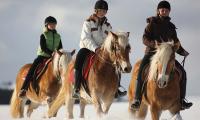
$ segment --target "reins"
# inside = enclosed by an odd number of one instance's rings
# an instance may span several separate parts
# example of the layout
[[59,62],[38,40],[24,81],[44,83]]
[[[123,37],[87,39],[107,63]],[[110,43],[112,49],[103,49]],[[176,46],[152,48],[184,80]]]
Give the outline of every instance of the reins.
[[181,63],[184,69],[185,61],[187,56],[184,56],[184,58],[182,62]]

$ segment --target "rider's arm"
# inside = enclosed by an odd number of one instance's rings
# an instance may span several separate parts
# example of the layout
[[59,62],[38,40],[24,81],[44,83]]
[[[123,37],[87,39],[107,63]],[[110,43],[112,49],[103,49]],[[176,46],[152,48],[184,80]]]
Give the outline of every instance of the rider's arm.
[[62,49],[62,47],[63,49],[62,42],[61,39],[57,50]]
[[151,23],[149,23],[145,29],[143,36],[143,44],[151,48],[155,48],[155,42],[153,38],[153,28]]
[[177,35],[176,30],[173,35],[173,38],[175,46],[175,48],[177,44],[178,48],[176,52],[177,53],[182,56],[187,56],[189,53],[182,47],[178,38]]
[[83,25],[82,31],[81,34],[81,41],[85,48],[87,48],[94,52],[95,52],[95,49],[99,47],[93,39],[92,37],[91,30],[90,22],[86,21],[85,21]]

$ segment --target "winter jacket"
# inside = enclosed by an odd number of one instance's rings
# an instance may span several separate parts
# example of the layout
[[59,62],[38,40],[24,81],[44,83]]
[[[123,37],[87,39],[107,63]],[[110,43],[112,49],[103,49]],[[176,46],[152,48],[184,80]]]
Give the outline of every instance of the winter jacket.
[[81,34],[80,47],[81,48],[86,48],[94,52],[95,52],[95,49],[101,46],[107,36],[108,32],[112,30],[112,28],[110,24],[110,23],[107,22],[107,18],[105,17],[100,19],[94,14],[92,15],[85,21],[84,21]]
[[173,40],[175,44],[179,44],[180,46],[178,50],[176,52],[181,55],[184,56],[185,56],[185,51],[180,44],[180,42],[178,38],[177,37],[176,29],[175,25],[171,22],[170,21],[171,18],[169,17],[164,17],[162,18],[158,16],[154,17],[147,18],[147,22],[148,24],[145,29],[143,36],[143,42],[146,47],[147,45],[145,53],[151,52],[155,52],[155,41],[162,43],[160,42],[164,41],[165,42]]

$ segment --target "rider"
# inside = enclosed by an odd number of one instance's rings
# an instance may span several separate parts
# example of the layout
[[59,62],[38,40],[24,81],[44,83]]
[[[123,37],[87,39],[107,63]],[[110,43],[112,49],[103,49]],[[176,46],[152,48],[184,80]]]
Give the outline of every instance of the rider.
[[40,46],[38,48],[37,53],[37,57],[34,61],[29,70],[22,87],[18,96],[22,98],[26,95],[26,91],[28,90],[29,84],[33,76],[35,70],[38,64],[46,58],[50,58],[51,57],[54,50],[58,50],[63,48],[62,47],[61,36],[57,33],[56,29],[57,21],[54,17],[50,16],[48,16],[45,20],[45,27],[43,32],[40,37]]
[[[168,1],[162,1],[158,4],[157,9],[157,16],[147,18],[147,22],[148,24],[145,29],[143,36],[143,43],[146,47],[147,45],[146,49],[145,54],[143,58],[140,66],[139,71],[136,82],[135,99],[132,105],[131,104],[131,108],[137,110],[139,109],[142,97],[142,87],[143,83],[142,78],[142,73],[144,66],[148,64],[150,61],[151,56],[155,53],[155,41],[157,41],[159,43],[163,42],[160,40],[164,40],[166,43],[166,41],[171,39],[174,40],[175,44],[180,46],[176,52],[181,55],[186,57],[187,56],[190,54],[185,50],[182,47],[178,38],[177,37],[176,28],[175,26],[170,20],[169,14],[171,9],[170,4]],[[180,97],[181,109],[187,109],[191,107],[192,105],[192,103],[190,102],[186,102],[185,98],[186,90],[186,73],[182,65],[176,60],[175,65],[181,69],[183,74],[182,76],[182,80],[180,84]]]
[[[110,23],[108,23],[107,18],[104,16],[107,14],[108,6],[107,2],[103,0],[99,0],[95,3],[94,10],[94,14],[93,14],[84,22],[81,35],[80,46],[81,49],[79,51],[76,58],[75,65],[75,83],[73,95],[72,94],[73,98],[77,99],[80,97],[80,93],[79,93],[82,77],[82,73],[81,73],[83,65],[84,62],[87,55],[92,52],[97,52],[100,47],[104,41],[104,40],[108,34],[108,32],[112,30]],[[123,92],[118,89],[118,93],[116,93],[120,96],[122,96],[126,95],[126,93],[128,92],[124,91]],[[119,82],[119,86],[120,88],[120,84]]]

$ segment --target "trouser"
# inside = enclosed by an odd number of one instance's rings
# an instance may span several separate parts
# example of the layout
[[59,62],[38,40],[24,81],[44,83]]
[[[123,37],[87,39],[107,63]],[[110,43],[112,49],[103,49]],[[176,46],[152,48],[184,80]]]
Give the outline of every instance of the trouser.
[[154,53],[146,53],[141,62],[138,73],[137,78],[135,85],[136,85],[135,88],[135,100],[141,100],[142,96],[141,98],[142,94],[142,87],[143,83],[142,76],[142,72],[144,68],[150,61],[150,59],[153,54]]
[[186,92],[186,87],[187,79],[186,72],[181,64],[176,60],[175,62],[176,68],[177,66],[180,70],[181,68],[182,74],[182,79],[180,83],[180,96],[181,100],[185,98]]
[[75,64],[74,69],[75,67],[75,85],[74,86],[75,90],[80,90],[80,87],[82,79],[82,69],[87,56],[93,51],[90,51],[90,50],[86,48],[81,48],[83,49],[80,49],[76,57]]
[[38,56],[34,61],[31,66],[27,74],[24,82],[22,86],[21,91],[23,89],[27,90],[29,86],[30,82],[32,79],[34,72],[37,67],[38,64],[43,61],[46,57],[40,56]]

